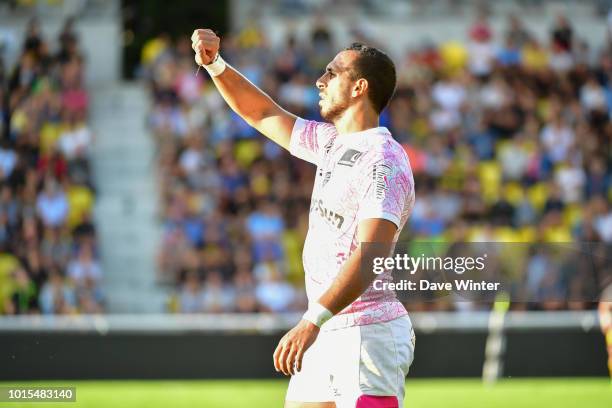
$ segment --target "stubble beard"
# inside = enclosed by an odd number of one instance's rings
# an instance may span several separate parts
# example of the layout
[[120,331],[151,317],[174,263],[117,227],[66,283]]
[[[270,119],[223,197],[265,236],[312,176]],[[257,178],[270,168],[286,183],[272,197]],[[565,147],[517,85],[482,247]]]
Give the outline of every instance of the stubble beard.
[[331,106],[325,111],[321,106],[320,111],[321,117],[326,121],[332,123],[341,117],[343,113],[348,109],[348,103],[339,102]]

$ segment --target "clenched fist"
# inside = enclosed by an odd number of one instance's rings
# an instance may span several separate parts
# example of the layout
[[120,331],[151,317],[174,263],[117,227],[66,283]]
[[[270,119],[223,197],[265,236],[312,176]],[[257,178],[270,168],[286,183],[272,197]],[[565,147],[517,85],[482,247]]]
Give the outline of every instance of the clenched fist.
[[220,39],[211,29],[195,29],[191,37],[192,43],[192,47],[195,53],[195,60],[198,65],[208,65],[215,59],[220,47]]

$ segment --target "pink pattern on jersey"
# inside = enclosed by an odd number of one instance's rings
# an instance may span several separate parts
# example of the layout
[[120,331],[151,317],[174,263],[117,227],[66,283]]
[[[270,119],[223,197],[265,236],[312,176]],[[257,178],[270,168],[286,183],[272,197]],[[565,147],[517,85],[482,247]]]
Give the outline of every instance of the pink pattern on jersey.
[[[320,146],[329,142],[331,138],[335,137],[337,133],[335,128],[332,124],[313,122],[315,121],[302,121],[298,119],[297,125],[301,125],[300,131],[297,135],[298,139],[297,147],[313,153],[318,156],[322,153],[320,150]],[[308,161],[312,161],[307,158],[301,157]]]
[[[315,301],[328,289],[349,257],[358,247],[358,223],[366,218],[385,218],[399,226],[395,241],[408,218],[414,204],[414,184],[409,162],[404,150],[391,136],[386,128],[377,128],[351,134],[339,135],[332,125],[298,119],[292,135],[291,152],[296,156],[317,164],[318,168],[311,203],[308,234],[304,246],[303,259],[306,276],[306,289],[309,300]],[[324,329],[330,329],[388,321],[406,314],[406,310],[391,290],[377,290],[371,285],[362,295],[344,310],[325,324]],[[378,281],[392,281],[391,272],[386,272],[376,277]]]
[[304,147],[315,152],[319,151],[318,141],[316,135],[316,125],[311,122],[308,122],[305,130],[302,134],[303,136],[300,141],[300,144]]

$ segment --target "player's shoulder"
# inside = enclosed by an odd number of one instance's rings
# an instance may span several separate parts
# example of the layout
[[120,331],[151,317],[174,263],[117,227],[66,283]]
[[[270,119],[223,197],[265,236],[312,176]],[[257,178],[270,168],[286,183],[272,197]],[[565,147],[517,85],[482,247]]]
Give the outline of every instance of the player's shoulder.
[[314,132],[315,133],[322,134],[330,136],[335,136],[338,132],[335,126],[331,123],[323,122],[301,118],[297,116],[294,126],[294,131]]
[[367,165],[368,163],[383,162],[398,167],[410,167],[409,164],[406,152],[402,145],[395,140],[389,131],[385,128],[378,128],[376,132],[372,132],[367,138],[364,138],[364,148],[365,152],[364,157],[363,164]]

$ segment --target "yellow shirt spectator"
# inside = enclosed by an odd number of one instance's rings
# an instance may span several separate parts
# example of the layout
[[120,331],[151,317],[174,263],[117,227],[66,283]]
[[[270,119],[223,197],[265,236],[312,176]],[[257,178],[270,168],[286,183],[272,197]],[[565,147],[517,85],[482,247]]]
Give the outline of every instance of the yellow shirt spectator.
[[17,258],[11,254],[7,253],[1,253],[0,256],[0,315],[5,313],[4,307],[5,303],[10,297],[14,289],[14,284],[13,280],[11,276],[11,272],[20,265]]
[[492,161],[487,161],[485,162],[481,162],[478,169],[480,182],[482,187],[483,198],[488,203],[493,203],[500,197],[500,187],[502,175],[499,163]]
[[88,187],[79,185],[72,185],[67,192],[67,196],[69,207],[68,219],[67,220],[69,227],[75,227],[81,220],[84,214],[91,212],[94,201],[94,195]]
[[148,65],[153,62],[156,58],[168,48],[168,41],[164,36],[159,36],[148,41],[144,44],[141,54],[141,61],[143,65]]
[[527,68],[531,70],[542,70],[548,66],[548,55],[545,49],[541,47],[536,43],[526,44],[522,51],[522,57],[523,65]]
[[61,134],[62,126],[59,124],[51,122],[45,122],[42,126],[40,132],[40,147],[42,155],[52,152]]
[[440,53],[443,63],[443,69],[448,73],[454,73],[466,66],[468,59],[468,51],[464,44],[455,41],[444,42],[440,47]]

